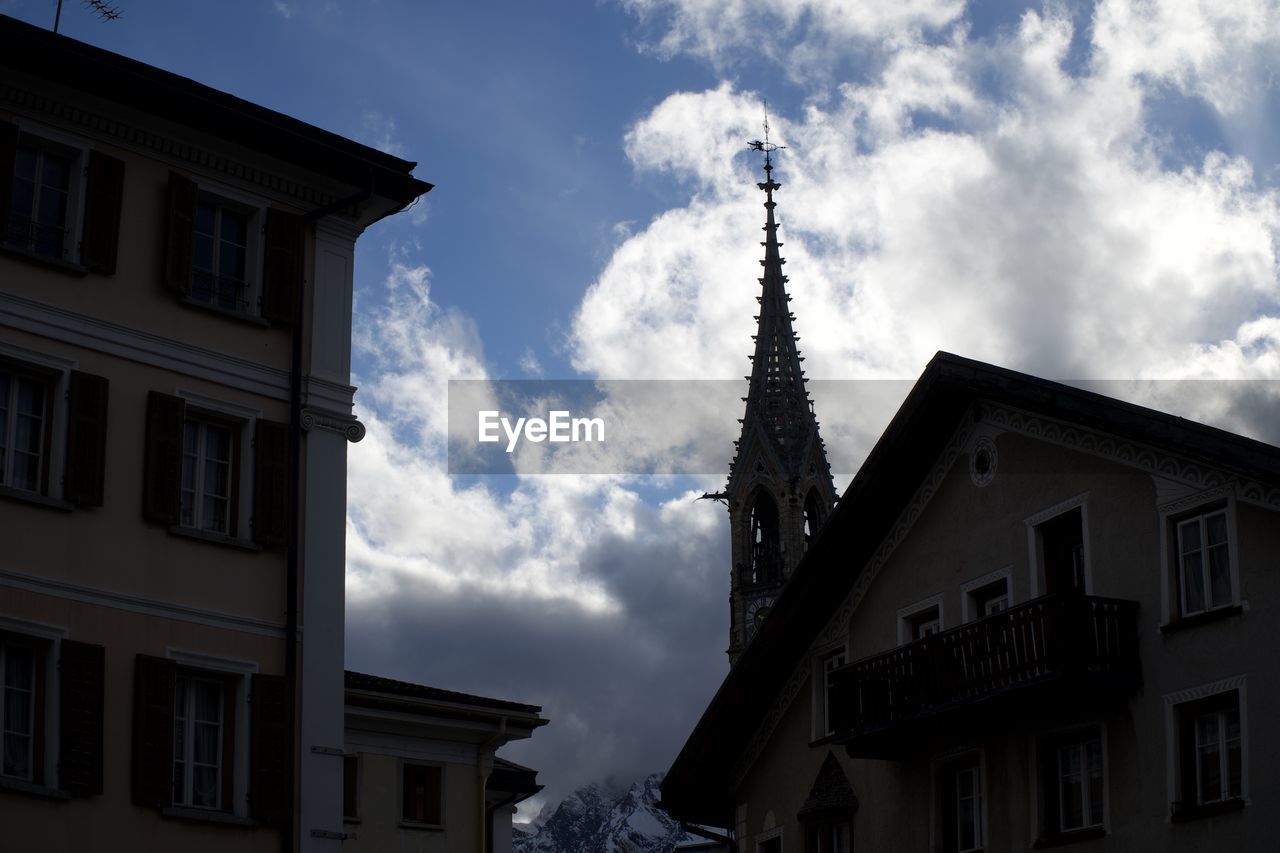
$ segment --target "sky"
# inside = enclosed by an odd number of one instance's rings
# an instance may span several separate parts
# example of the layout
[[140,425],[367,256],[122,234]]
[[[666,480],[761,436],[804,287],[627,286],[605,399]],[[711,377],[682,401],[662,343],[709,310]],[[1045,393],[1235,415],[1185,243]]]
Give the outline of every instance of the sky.
[[[839,383],[816,403],[841,490],[912,380],[938,349],[1055,379],[1140,379],[1135,399],[1274,440],[1280,367],[1280,4],[1258,0],[1126,0],[972,3],[944,0],[855,3],[838,0],[543,0],[539,1],[243,0],[216,4],[118,0],[119,20],[100,22],[77,0],[66,0],[61,32],[183,75],[419,163],[415,174],[436,187],[410,210],[368,230],[357,247],[354,368],[358,413],[369,432],[349,453],[347,668],[540,705],[552,723],[502,754],[538,769],[545,790],[522,815],[594,779],[624,782],[668,766],[727,670],[728,522],[722,505],[693,499],[724,477],[539,476],[517,464],[515,475],[450,477],[446,460],[448,379],[735,380],[748,372],[763,219],[758,157],[747,150],[767,114],[777,144],[778,212],[801,348],[812,379],[898,381]],[[54,0],[0,0],[0,13],[51,26]],[[1266,380],[1199,384],[1202,393],[1170,399],[1147,380]],[[740,412],[723,412],[731,434]]]

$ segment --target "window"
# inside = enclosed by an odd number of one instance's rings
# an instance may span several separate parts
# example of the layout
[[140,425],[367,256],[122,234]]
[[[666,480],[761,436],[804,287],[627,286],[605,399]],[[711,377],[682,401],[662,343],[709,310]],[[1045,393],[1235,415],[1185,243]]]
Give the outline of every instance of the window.
[[48,480],[50,433],[52,418],[52,394],[47,377],[15,369],[7,369],[0,363],[0,484],[22,491],[44,494]]
[[42,658],[36,645],[16,639],[5,639],[0,642],[0,672],[2,679],[3,698],[0,704],[0,729],[3,733],[3,757],[0,776],[29,781],[36,778],[42,751],[37,741],[37,719],[40,712],[37,700],[39,689],[38,677]]
[[[102,746],[104,647],[61,638],[62,631],[44,626],[30,626],[38,635],[0,629],[0,772],[0,783],[34,785],[59,790],[78,797],[102,793]],[[9,626],[15,620],[0,620]],[[58,733],[51,742],[50,731]]]
[[192,394],[180,397],[151,391],[148,400],[144,465],[144,518],[169,526],[174,533],[185,532],[222,542],[252,540],[262,546],[284,545],[289,527],[289,426],[259,418],[256,411]]
[[[283,815],[286,774],[285,744],[290,716],[289,689],[285,678],[251,672],[256,665],[174,652],[173,659],[140,655],[136,658],[133,709],[133,799],[136,804],[154,808],[182,808],[190,815],[204,811],[237,814],[271,822]],[[198,660],[209,666],[188,666],[187,660]]]
[[825,823],[821,825],[808,827],[807,836],[807,842],[806,853],[850,853],[851,847],[851,825],[845,821],[838,823]]
[[974,618],[978,619],[993,615],[1009,608],[1008,582],[1006,578],[971,591]]
[[109,382],[104,378],[69,369],[72,363],[0,344],[0,489],[17,496],[59,498],[77,506],[102,506],[106,452],[106,425]]
[[1232,605],[1234,600],[1231,565],[1231,551],[1227,511],[1225,507],[1176,522],[1178,604],[1181,616],[1192,616],[1211,610]]
[[1086,588],[1086,578],[1083,507],[1077,505],[1035,526],[1036,544],[1038,563],[1043,575],[1046,593],[1084,592]]
[[1183,819],[1212,813],[1243,804],[1245,785],[1245,743],[1240,690],[1229,690],[1177,705],[1174,710],[1178,741],[1178,770],[1180,799],[1175,801],[1173,810],[1175,819]]
[[405,762],[402,766],[402,818],[405,822],[439,827],[443,822],[443,793],[442,778],[443,768],[439,766]]
[[238,197],[234,190],[199,185],[186,176],[171,172],[168,193],[163,284],[187,302],[212,307],[231,314],[291,323],[302,278],[304,225],[302,217],[265,207],[259,200]]
[[977,753],[944,762],[939,768],[939,810],[940,821],[939,832],[945,853],[968,853],[982,849],[984,842],[984,821],[981,765]]
[[1104,825],[1105,774],[1103,743],[1100,729],[1096,725],[1084,729],[1043,738],[1038,753],[1040,772],[1042,837],[1047,840],[1075,835],[1093,837]]
[[759,491],[751,509],[749,524],[750,539],[748,545],[750,556],[750,568],[748,583],[755,584],[779,580],[781,576],[781,562],[778,511],[776,503],[767,492]]
[[174,737],[173,758],[173,804],[216,810],[221,808],[223,802],[230,799],[230,791],[224,797],[223,784],[231,779],[224,761],[224,744],[232,742],[228,730],[234,711],[226,706],[231,693],[221,680],[204,676],[199,673],[182,671],[175,678],[173,722]]
[[942,595],[938,594],[899,610],[897,614],[898,620],[898,639],[900,644],[916,641],[941,632],[943,627]]
[[833,672],[847,664],[847,653],[843,648],[818,657],[815,661],[814,672],[814,723],[813,732],[816,739],[834,733],[831,712],[831,680]]
[[180,520],[182,526],[229,536],[236,536],[236,489],[239,459],[239,425],[189,415],[184,422]]
[[0,241],[4,247],[42,258],[82,265],[92,271],[110,274],[115,273],[124,169],[122,162],[53,131],[30,131],[8,122],[0,122]]

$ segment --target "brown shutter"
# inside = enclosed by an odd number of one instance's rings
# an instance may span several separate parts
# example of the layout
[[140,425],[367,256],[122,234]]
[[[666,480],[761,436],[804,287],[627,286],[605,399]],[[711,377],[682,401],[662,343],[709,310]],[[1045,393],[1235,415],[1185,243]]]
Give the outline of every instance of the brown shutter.
[[6,242],[12,190],[12,183],[16,160],[19,132],[17,125],[9,122],[0,122],[0,244]]
[[175,696],[176,663],[171,660],[139,654],[136,659],[133,719],[133,800],[137,805],[160,808],[171,804],[173,781],[173,708]]
[[265,823],[274,825],[282,823],[288,812],[290,769],[288,765],[291,752],[292,693],[289,679],[282,676],[253,674],[251,685],[251,755],[249,799],[252,817]]
[[168,185],[163,274],[163,283],[166,288],[182,295],[190,291],[193,258],[194,224],[197,201],[197,185],[182,175],[171,171]]
[[290,528],[290,454],[289,425],[265,420],[257,420],[255,429],[253,539],[264,547],[287,544]]
[[103,506],[104,492],[109,383],[107,378],[72,370],[69,385],[69,420],[67,438],[67,462],[64,485],[64,498],[78,506]]
[[262,315],[269,320],[287,323],[293,322],[296,303],[303,273],[302,258],[303,254],[304,226],[302,217],[269,208],[266,214],[265,227],[265,244],[262,301]]
[[60,686],[60,736],[58,774],[60,787],[78,796],[103,794],[103,731],[105,650],[103,646],[63,639],[61,643],[61,656],[59,664]]
[[124,162],[92,149],[89,155],[88,177],[81,262],[92,271],[110,275],[116,272],[117,251],[121,214],[123,188]]
[[145,440],[143,514],[147,520],[165,524],[175,524],[179,522],[182,455],[185,412],[185,402],[180,398],[151,390],[148,397]]

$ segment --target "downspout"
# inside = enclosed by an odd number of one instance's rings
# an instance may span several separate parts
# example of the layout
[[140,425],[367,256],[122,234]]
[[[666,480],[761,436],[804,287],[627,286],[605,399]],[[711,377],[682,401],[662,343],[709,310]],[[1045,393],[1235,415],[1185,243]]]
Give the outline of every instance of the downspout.
[[681,821],[680,826],[685,832],[699,836],[708,840],[726,845],[731,853],[738,853],[738,847],[735,839],[728,836],[715,833],[685,821]]
[[486,791],[488,774],[484,772],[484,756],[491,748],[496,754],[496,749],[506,741],[507,717],[503,716],[499,718],[498,730],[489,738],[477,745],[477,773],[479,802],[478,849],[482,851],[486,850],[488,810],[486,800]]
[[[293,853],[297,848],[295,824],[298,815],[296,799],[296,781],[299,768],[297,716],[300,712],[300,693],[297,675],[298,605],[301,524],[302,390],[303,324],[306,286],[305,280],[298,288],[293,311],[289,402],[290,414],[290,460],[293,483],[290,495],[290,532],[287,550],[285,672],[292,693],[293,711],[289,718],[289,736],[287,740],[289,774],[285,802],[290,803],[290,819],[286,821],[282,834],[282,853]],[[304,226],[364,201],[372,196],[374,182],[371,168],[366,188],[303,215]]]

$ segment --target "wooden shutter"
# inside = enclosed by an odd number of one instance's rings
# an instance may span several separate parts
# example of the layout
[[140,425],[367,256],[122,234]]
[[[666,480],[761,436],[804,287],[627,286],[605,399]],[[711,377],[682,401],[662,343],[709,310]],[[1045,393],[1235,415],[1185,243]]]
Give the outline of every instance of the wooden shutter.
[[61,655],[59,663],[60,689],[60,735],[58,773],[60,787],[78,796],[98,795],[103,793],[103,732],[105,651],[103,646],[63,639],[60,643]]
[[180,398],[151,390],[148,397],[145,440],[143,514],[147,520],[165,524],[179,523],[182,455],[185,414],[185,402]]
[[12,192],[12,183],[15,167],[19,133],[17,125],[9,122],[0,122],[0,244],[6,242]]
[[139,654],[136,659],[133,717],[133,751],[132,780],[133,800],[137,805],[160,808],[171,804],[173,783],[173,740],[176,663],[171,660]]
[[253,539],[263,546],[277,546],[287,544],[290,529],[290,440],[288,424],[258,419],[255,429]]
[[197,201],[197,185],[182,175],[171,171],[168,188],[164,250],[163,283],[166,288],[180,294],[186,294],[190,289],[192,274],[195,216]]
[[289,813],[292,742],[291,725],[293,715],[291,682],[287,677],[259,674],[253,674],[251,682],[251,755],[249,800],[252,817],[268,824],[279,825]]
[[88,176],[81,258],[81,262],[92,271],[110,275],[116,272],[117,254],[123,190],[124,162],[92,149],[89,154]]
[[287,323],[293,322],[295,309],[303,273],[303,263],[304,224],[302,217],[272,209],[266,211],[265,228],[265,243],[262,300],[262,315],[269,320]]
[[106,378],[78,371],[71,371],[69,387],[69,418],[67,438],[67,459],[64,486],[64,498],[77,506],[103,506],[104,492],[109,383]]

